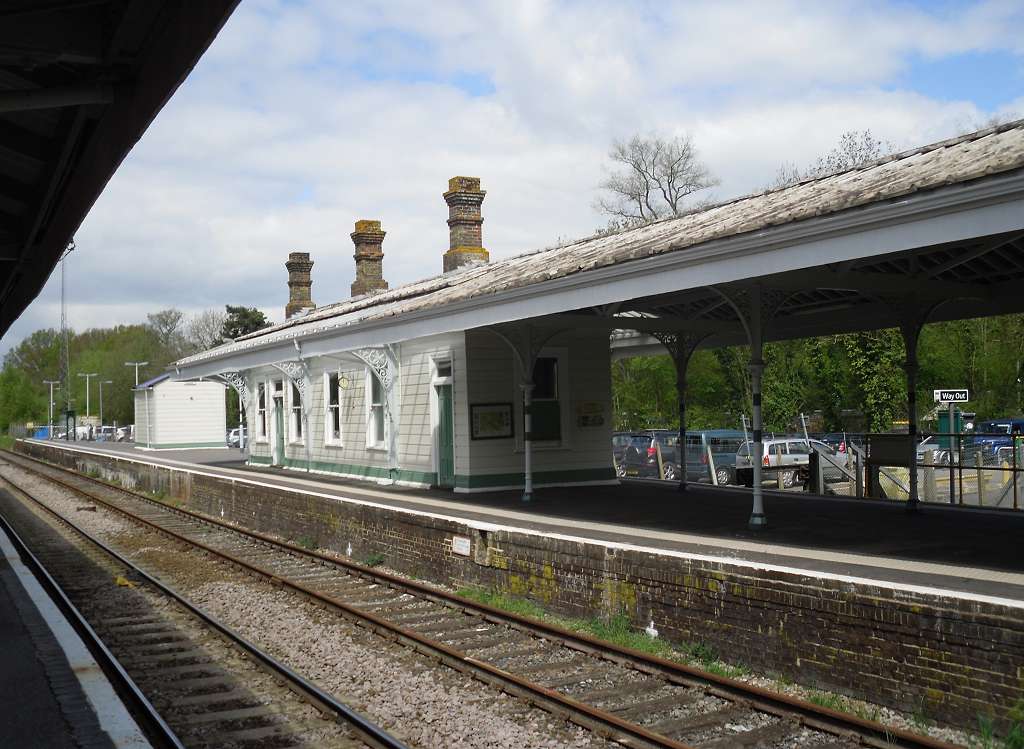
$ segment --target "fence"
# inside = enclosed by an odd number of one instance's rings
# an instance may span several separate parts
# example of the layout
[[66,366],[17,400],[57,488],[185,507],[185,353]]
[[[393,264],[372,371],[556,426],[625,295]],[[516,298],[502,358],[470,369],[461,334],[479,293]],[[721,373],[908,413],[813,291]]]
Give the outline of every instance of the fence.
[[[907,501],[910,491],[909,435],[839,434],[822,435],[779,437],[772,440],[774,452],[764,458],[772,463],[763,470],[764,479],[780,489],[841,496]],[[918,497],[921,502],[1016,509],[1024,509],[1024,436],[1017,434],[967,432],[963,433],[925,433],[918,436],[913,469],[917,474]],[[687,441],[687,480],[719,485],[744,483],[743,471],[736,468],[735,456],[720,448],[713,449],[701,433],[689,433]],[[614,460],[621,477],[638,476],[678,481],[680,472],[677,443],[663,450],[658,440],[651,440],[647,458],[638,452],[639,468],[627,458]],[[886,464],[895,449],[896,459]]]

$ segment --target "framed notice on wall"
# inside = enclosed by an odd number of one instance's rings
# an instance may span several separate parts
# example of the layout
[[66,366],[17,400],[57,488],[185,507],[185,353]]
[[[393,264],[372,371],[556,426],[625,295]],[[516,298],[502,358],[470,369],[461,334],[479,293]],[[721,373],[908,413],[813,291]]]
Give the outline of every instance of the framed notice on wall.
[[470,404],[471,438],[475,440],[511,438],[514,434],[513,423],[513,403],[490,403],[486,404]]

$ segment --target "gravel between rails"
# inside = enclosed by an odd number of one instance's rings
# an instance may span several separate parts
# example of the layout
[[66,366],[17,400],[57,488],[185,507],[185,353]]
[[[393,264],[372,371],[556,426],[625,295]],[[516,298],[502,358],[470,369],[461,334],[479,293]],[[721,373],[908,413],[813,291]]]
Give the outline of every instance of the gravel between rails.
[[183,551],[178,544],[100,508],[94,512],[81,511],[89,503],[46,481],[7,465],[0,466],[0,474],[25,488],[60,513],[188,595],[191,600],[296,670],[415,747],[539,748],[615,746],[592,733],[535,708],[401,646],[389,642],[339,618],[299,596],[243,574],[223,564],[196,560],[204,554]]

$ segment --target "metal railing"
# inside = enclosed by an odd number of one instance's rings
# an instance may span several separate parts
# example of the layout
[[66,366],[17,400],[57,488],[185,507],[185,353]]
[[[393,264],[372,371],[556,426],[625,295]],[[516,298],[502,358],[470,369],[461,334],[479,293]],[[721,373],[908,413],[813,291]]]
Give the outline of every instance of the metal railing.
[[[919,502],[1024,510],[1024,434],[964,432],[960,433],[920,433],[914,450]],[[838,440],[833,433],[826,448],[823,435],[792,435],[787,441],[806,443],[810,450],[810,460],[765,468],[764,480],[788,491],[865,498],[907,501],[910,495],[911,448],[908,435],[846,433]],[[718,468],[727,467],[731,483],[741,484],[733,457],[713,454],[709,446],[687,444],[687,480],[720,485]],[[628,472],[618,459],[614,461],[621,477],[637,475],[673,481],[679,480],[678,445],[664,452],[655,440],[646,472]],[[890,466],[880,454],[891,453],[894,442],[899,443],[901,436],[904,442],[897,460]],[[700,457],[701,467],[694,465],[694,454]]]
[[858,434],[846,436],[843,452],[830,453],[818,449],[818,461],[810,467],[819,473],[808,482],[808,487],[821,493],[902,501],[908,500],[910,492],[910,469],[917,472],[918,498],[921,502],[1024,510],[1024,436],[1001,433],[964,432],[960,433],[922,433],[918,437],[913,468],[908,461],[895,465],[887,465],[872,455],[872,444],[893,440],[893,435]]

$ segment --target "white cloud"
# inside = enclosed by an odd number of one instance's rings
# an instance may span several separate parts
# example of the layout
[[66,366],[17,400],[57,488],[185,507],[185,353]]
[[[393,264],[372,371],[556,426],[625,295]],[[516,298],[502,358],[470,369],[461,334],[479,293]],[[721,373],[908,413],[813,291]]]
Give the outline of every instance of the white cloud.
[[[904,148],[948,136],[992,115],[970,101],[940,102],[911,90],[894,90],[890,81],[916,59],[992,49],[1020,53],[1021,3],[995,2],[939,13],[901,4],[762,2],[662,4],[612,2],[462,2],[309,3],[246,0],[110,183],[81,228],[69,286],[71,321],[76,328],[143,320],[146,313],[173,305],[190,313],[231,302],[260,306],[279,319],[286,297],[284,261],[289,251],[306,250],[314,255],[314,299],[321,304],[346,297],[353,277],[351,226],[358,218],[380,218],[386,229],[384,275],[394,285],[437,273],[447,244],[446,208],[440,195],[453,174],[479,175],[487,192],[484,243],[498,258],[589,232],[604,222],[591,208],[610,139],[640,131],[691,132],[707,163],[722,179],[717,198],[746,193],[770,182],[781,162],[806,164],[833,145],[844,130],[866,128]],[[58,325],[57,288],[53,282],[0,343],[5,350],[35,328]],[[1024,99],[1003,108],[1024,110]]]

